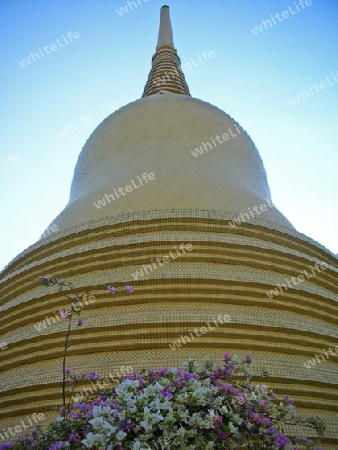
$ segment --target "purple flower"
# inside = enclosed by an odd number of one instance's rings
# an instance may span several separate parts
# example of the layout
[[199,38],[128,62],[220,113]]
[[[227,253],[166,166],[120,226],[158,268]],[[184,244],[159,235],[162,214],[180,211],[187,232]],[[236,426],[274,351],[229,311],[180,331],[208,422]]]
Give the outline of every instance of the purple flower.
[[97,372],[93,371],[91,371],[90,373],[89,371],[88,377],[88,381],[90,382],[95,380],[98,379],[99,375],[100,376]]
[[69,442],[75,442],[80,441],[80,435],[77,433],[73,434],[71,434],[69,440]]
[[222,431],[221,433],[220,431],[219,438],[222,440],[227,440],[229,439],[229,435],[226,433]]
[[268,433],[266,434],[272,435],[276,433],[277,433],[277,429],[275,427],[271,426],[270,426],[266,432]]
[[290,442],[288,438],[281,434],[278,434],[276,437],[276,438],[275,442],[277,446],[282,447]]
[[131,293],[134,291],[132,287],[133,286],[127,285],[125,285],[126,292]]
[[252,358],[250,354],[246,354],[244,357],[244,361],[248,364],[251,364],[252,360]]
[[136,424],[132,422],[133,423],[129,423],[122,426],[123,431],[124,430],[128,430],[136,426]]
[[71,371],[70,368],[65,368],[65,374],[66,376],[70,375]]
[[173,396],[169,390],[169,388],[165,388],[161,394],[160,395],[160,396],[164,396],[168,398],[170,401],[173,397]]
[[225,361],[229,361],[231,359],[231,355],[226,353],[225,353],[223,357]]
[[293,401],[287,396],[283,396],[283,401],[287,406],[291,406],[293,403]]
[[117,293],[116,292],[116,289],[112,286],[108,286],[107,289],[113,294]]
[[57,450],[67,448],[69,448],[69,444],[67,442],[59,441],[50,446],[48,450]]
[[82,326],[83,322],[83,319],[81,318],[79,318],[77,322],[78,324],[78,326]]
[[66,318],[67,316],[67,312],[63,311],[62,310],[60,314],[62,318]]
[[51,278],[48,276],[43,276],[42,278],[45,280],[49,280]]
[[78,403],[77,407],[79,411],[85,411],[87,407],[87,406],[85,402],[83,402],[79,404]]
[[62,279],[60,279],[56,281],[60,284],[63,284],[64,282],[64,280]]

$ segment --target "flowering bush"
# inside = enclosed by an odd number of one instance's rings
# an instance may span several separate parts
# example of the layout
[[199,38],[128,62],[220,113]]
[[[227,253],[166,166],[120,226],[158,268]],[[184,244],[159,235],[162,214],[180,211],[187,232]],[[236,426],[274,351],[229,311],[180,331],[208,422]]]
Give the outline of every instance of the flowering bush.
[[[66,296],[71,304],[70,312],[61,312],[61,316],[68,320],[63,356],[63,378],[62,389],[63,405],[55,422],[49,425],[45,430],[39,429],[26,433],[16,441],[0,445],[0,449],[27,450],[89,449],[94,450],[206,450],[216,449],[237,450],[247,449],[320,450],[313,442],[304,437],[287,437],[283,431],[283,425],[301,424],[316,429],[321,436],[325,427],[320,419],[310,418],[305,419],[298,414],[287,396],[278,402],[274,393],[264,385],[257,385],[250,382],[258,375],[251,371],[252,358],[247,354],[241,364],[235,355],[224,354],[224,365],[217,368],[214,363],[206,359],[200,367],[193,359],[184,363],[182,368],[147,369],[125,376],[111,388],[104,389],[98,382],[103,378],[97,372],[83,373],[79,376],[73,374],[65,365],[73,314],[80,315],[81,309],[77,308],[81,298],[90,291],[80,294],[74,289],[73,284],[59,277],[39,277],[40,283],[46,287],[57,286],[59,290],[68,289],[71,294]],[[77,386],[85,383],[93,386],[95,381],[99,384],[89,390],[93,394],[89,396],[73,396]],[[68,405],[66,405],[66,378],[71,388]],[[114,295],[119,290],[110,285],[106,288]],[[133,288],[126,284],[125,291],[132,294]],[[78,318],[77,325],[82,327],[83,319]],[[99,286],[93,289],[105,289]]]
[[[217,367],[213,362],[206,360],[200,366],[193,360],[186,361],[182,368],[144,369],[125,377],[112,388],[102,389],[91,396],[70,405],[69,415],[62,410],[60,416],[44,431],[34,430],[30,436],[26,435],[14,443],[0,446],[0,450],[11,448],[15,450],[33,449],[37,450],[78,449],[107,450],[200,450],[223,449],[234,450],[247,449],[320,450],[313,442],[303,437],[294,438],[286,435],[283,431],[283,424],[302,424],[315,429],[321,435],[325,429],[320,419],[309,418],[305,419],[297,413],[290,399],[285,396],[281,401],[277,401],[275,394],[264,385],[251,383],[258,375],[251,371],[252,358],[248,354],[241,363],[235,355],[224,354],[224,365]],[[92,372],[88,375],[74,376],[67,370],[67,376],[72,388],[83,379],[90,383],[100,378],[99,374]]]

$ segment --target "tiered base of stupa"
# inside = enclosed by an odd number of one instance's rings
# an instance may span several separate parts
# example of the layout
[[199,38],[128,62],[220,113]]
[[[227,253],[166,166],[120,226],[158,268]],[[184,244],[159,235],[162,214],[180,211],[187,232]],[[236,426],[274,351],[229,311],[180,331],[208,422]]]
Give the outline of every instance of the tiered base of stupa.
[[[179,364],[190,357],[200,360],[207,356],[221,362],[223,353],[252,354],[257,363],[255,368],[269,370],[272,376],[264,382],[280,396],[285,394],[293,398],[298,409],[310,415],[322,415],[327,427],[323,445],[327,449],[338,448],[338,393],[337,284],[338,260],[318,244],[301,234],[266,221],[254,220],[234,226],[235,215],[203,210],[164,210],[122,215],[63,232],[38,242],[16,258],[1,274],[1,339],[7,343],[7,349],[1,352],[0,385],[0,438],[12,438],[9,431],[32,419],[34,413],[45,413],[46,422],[55,418],[54,408],[61,405],[61,386],[62,354],[66,322],[56,318],[59,310],[68,306],[63,292],[40,286],[26,278],[44,275],[57,275],[73,282],[80,292],[98,284],[133,285],[135,292],[112,295],[109,291],[94,291],[95,299],[83,306],[84,327],[72,331],[66,364],[75,374],[96,369],[106,377],[125,366],[137,369],[143,366],[160,367]],[[317,364],[307,368],[306,364],[329,349],[333,348],[334,356],[319,358]],[[305,279],[296,285],[293,280],[302,274]],[[219,315],[230,317],[223,323],[217,322]],[[182,244],[191,244],[190,250],[182,251]],[[304,430],[294,428],[294,434],[303,434]],[[307,279],[305,273],[314,275]],[[207,331],[199,332],[204,327]]]

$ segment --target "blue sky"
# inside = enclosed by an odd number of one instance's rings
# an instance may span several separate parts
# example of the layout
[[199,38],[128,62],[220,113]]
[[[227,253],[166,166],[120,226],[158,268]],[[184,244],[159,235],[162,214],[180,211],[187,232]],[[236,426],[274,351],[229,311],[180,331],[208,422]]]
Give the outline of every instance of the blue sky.
[[[1,58],[1,104],[2,144],[0,148],[1,238],[0,268],[36,241],[67,203],[74,167],[82,147],[93,130],[113,110],[139,98],[146,82],[157,40],[160,8],[164,2],[157,0],[138,0],[131,9],[124,0],[61,0],[48,2],[40,0],[2,0],[0,8]],[[274,202],[299,231],[311,237],[336,254],[338,250],[338,213],[337,209],[338,187],[338,4],[336,0],[309,0],[301,5],[293,0],[223,0],[195,1],[169,0],[175,43],[183,66],[205,50],[214,52],[215,56],[185,72],[192,96],[212,103],[231,115],[247,130],[258,148],[265,165]],[[25,65],[23,60],[40,49],[44,57]],[[60,131],[78,120],[81,126],[60,138]],[[290,101],[298,95],[298,99],[293,106]],[[72,41],[66,36],[71,31]],[[126,6],[124,14],[120,8]]]

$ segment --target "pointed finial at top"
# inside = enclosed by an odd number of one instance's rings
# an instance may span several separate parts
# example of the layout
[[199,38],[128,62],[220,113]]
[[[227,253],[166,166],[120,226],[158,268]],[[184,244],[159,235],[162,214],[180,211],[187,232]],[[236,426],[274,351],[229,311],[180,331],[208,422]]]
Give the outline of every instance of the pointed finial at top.
[[156,51],[152,58],[152,66],[142,97],[145,97],[156,94],[163,94],[164,92],[190,96],[190,93],[183,72],[182,72],[180,59],[174,46],[173,39],[173,35],[170,18],[169,7],[165,5],[161,9],[159,35]]
[[174,47],[173,37],[173,33],[171,23],[170,17],[169,6],[165,5],[161,7],[160,24],[157,46],[157,48],[158,48],[164,45],[170,46]]

